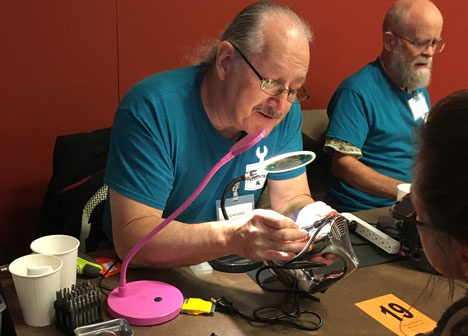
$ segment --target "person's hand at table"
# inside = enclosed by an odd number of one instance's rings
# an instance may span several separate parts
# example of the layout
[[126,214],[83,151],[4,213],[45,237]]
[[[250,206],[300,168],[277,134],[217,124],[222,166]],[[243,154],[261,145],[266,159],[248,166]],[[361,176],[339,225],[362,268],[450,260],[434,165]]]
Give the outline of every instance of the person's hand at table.
[[[252,260],[265,260],[286,261],[293,258],[304,248],[308,241],[309,236],[307,231],[300,228],[305,226],[306,220],[310,223],[327,216],[333,216],[338,213],[323,202],[314,202],[302,208],[299,212],[299,217],[295,221],[274,211],[258,209],[236,221],[231,242],[237,254]],[[327,255],[313,256],[311,260],[328,264],[335,262],[337,257],[331,254],[325,254]]]
[[[325,203],[320,201],[318,201],[307,205],[300,209],[293,215],[293,219],[298,226],[302,228],[309,226],[315,222],[325,217],[331,216],[335,216],[339,213],[335,210]],[[320,254],[314,255],[308,258],[308,260],[316,262],[323,263],[329,265],[334,263],[338,261],[339,257],[337,255],[330,253]],[[313,243],[310,248],[311,250],[313,247]],[[306,241],[309,240],[307,236]]]
[[281,260],[286,261],[292,258],[306,246],[308,234],[307,231],[300,229],[298,224],[291,219],[271,210],[258,209],[238,220],[232,221],[236,224],[233,226],[232,239],[229,243],[233,245],[235,253],[248,259],[261,261],[266,260]]

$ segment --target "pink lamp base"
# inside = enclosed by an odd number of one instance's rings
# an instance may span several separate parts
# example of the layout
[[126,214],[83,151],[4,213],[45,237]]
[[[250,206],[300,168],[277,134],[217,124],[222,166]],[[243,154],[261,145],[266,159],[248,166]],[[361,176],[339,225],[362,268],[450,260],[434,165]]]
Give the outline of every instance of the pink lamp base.
[[110,294],[108,298],[108,308],[111,315],[115,318],[125,318],[130,325],[157,325],[168,321],[174,318],[180,313],[183,302],[183,294],[175,287],[166,283],[155,281],[141,280],[127,283],[124,288],[120,287],[115,288]]

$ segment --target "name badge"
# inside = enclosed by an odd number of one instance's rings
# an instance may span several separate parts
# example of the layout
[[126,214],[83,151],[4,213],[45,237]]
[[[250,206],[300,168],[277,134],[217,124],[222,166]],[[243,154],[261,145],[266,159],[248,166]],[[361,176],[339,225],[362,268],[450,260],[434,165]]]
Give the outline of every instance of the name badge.
[[421,118],[425,121],[426,121],[428,112],[429,112],[429,108],[424,95],[420,92],[419,93],[409,100],[408,103],[414,118],[414,120],[419,120],[417,119]]
[[[263,173],[265,174],[259,174],[256,176],[251,180],[245,180],[245,190],[257,190],[263,188],[264,185],[267,177],[268,173]],[[263,162],[259,162],[261,163],[250,164],[246,165],[246,172],[247,172],[259,169],[263,167]]]
[[[249,195],[244,195],[234,198],[227,198],[225,201],[225,209],[229,219],[237,219],[249,213],[254,210],[255,203],[253,194],[247,194]],[[221,206],[221,201],[217,199],[216,203],[217,213],[217,221],[225,220],[225,219],[222,213]]]

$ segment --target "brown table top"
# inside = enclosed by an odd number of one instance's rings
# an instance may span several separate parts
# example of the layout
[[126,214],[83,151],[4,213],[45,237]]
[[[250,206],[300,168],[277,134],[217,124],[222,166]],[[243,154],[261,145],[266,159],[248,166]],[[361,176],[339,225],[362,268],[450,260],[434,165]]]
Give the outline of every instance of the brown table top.
[[[323,319],[323,326],[317,331],[307,332],[282,326],[254,325],[242,319],[218,313],[211,316],[197,316],[181,314],[173,320],[161,325],[146,327],[131,326],[136,335],[195,335],[210,336],[213,332],[218,336],[243,335],[302,335],[306,333],[317,335],[392,335],[392,332],[358,308],[355,303],[387,294],[393,294],[405,302],[412,305],[422,313],[436,321],[451,302],[449,298],[448,282],[444,278],[415,270],[405,260],[366,267],[359,268],[349,276],[331,287],[324,294],[317,294],[320,302],[306,301],[300,308],[310,309],[320,314]],[[155,280],[167,282],[179,288],[186,298],[193,297],[208,299],[224,296],[234,303],[235,307],[245,314],[250,315],[253,309],[261,305],[282,302],[283,295],[265,292],[245,273],[226,273],[214,271],[212,274],[196,276],[188,267],[163,270],[129,269],[127,273],[127,281],[144,280]],[[18,335],[62,335],[53,325],[34,329],[24,324],[13,282],[9,274],[3,273],[0,278],[7,303]],[[356,214],[369,222],[375,222],[382,212],[369,211]],[[113,288],[119,285],[119,274],[103,280],[103,286]],[[437,287],[433,290],[425,287],[432,278],[438,281]],[[464,291],[458,286],[455,291],[455,298],[461,297]],[[111,319],[104,300],[103,309],[106,320]]]

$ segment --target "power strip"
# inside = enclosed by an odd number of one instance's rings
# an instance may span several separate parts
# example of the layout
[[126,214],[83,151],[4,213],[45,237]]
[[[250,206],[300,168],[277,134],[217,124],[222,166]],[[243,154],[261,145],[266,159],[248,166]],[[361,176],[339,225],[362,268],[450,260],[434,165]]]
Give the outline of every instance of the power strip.
[[363,220],[354,215],[350,213],[340,213],[349,221],[355,221],[357,224],[355,232],[361,236],[365,238],[386,252],[390,254],[395,254],[399,253],[400,249],[400,243],[380,230],[369,224]]

